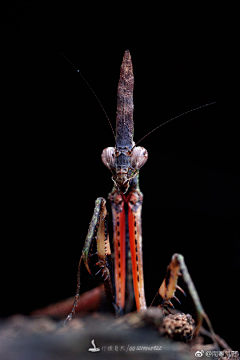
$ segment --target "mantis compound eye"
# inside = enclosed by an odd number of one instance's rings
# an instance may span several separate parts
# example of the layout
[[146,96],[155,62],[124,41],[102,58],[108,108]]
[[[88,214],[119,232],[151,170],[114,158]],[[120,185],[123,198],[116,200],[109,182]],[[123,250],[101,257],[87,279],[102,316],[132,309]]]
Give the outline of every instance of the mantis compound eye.
[[131,164],[132,168],[136,169],[140,169],[146,162],[148,158],[148,153],[146,149],[142,147],[138,146],[138,147],[133,148],[131,156]]
[[104,164],[109,170],[112,170],[114,168],[115,160],[115,148],[113,147],[108,147],[103,150],[101,157]]

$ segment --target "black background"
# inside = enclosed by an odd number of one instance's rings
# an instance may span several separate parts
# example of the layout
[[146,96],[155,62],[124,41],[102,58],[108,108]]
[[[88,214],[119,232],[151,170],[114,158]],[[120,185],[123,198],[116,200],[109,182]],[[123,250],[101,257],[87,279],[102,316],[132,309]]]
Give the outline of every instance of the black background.
[[[2,255],[1,315],[6,316],[17,312],[26,313],[74,294],[78,261],[92,214],[95,200],[99,195],[106,198],[112,187],[110,171],[101,163],[101,151],[108,146],[114,146],[114,139],[105,116],[98,103],[79,75],[60,53],[64,53],[80,70],[99,98],[115,128],[116,94],[120,67],[124,51],[130,49],[135,77],[134,100],[135,142],[161,123],[184,112],[215,100],[216,104],[191,113],[168,124],[146,138],[140,143],[149,151],[149,160],[140,172],[140,188],[144,194],[143,213],[143,234],[145,289],[149,305],[165,275],[166,268],[174,252],[182,253],[200,296],[202,303],[212,322],[216,332],[225,339],[234,350],[239,350],[237,328],[239,317],[237,294],[239,279],[239,170],[237,112],[237,94],[235,88],[237,64],[233,41],[235,30],[229,9],[224,5],[212,2],[210,7],[199,1],[172,2],[158,7],[146,3],[133,6],[126,2],[115,5],[104,2],[95,3],[67,2],[16,2],[11,3],[5,14],[2,37],[3,139],[3,200]],[[83,270],[81,290],[85,291],[97,285],[89,275]]]

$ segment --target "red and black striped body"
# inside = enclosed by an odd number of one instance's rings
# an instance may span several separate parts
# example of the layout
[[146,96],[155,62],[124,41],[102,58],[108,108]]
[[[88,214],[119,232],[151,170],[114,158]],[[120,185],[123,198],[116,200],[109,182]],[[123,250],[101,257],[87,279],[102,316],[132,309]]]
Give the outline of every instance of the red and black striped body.
[[[139,189],[137,182],[137,179],[133,179],[126,194],[118,193],[118,190],[114,187],[113,191],[108,195],[112,206],[113,224],[113,231],[114,235],[113,239],[114,249],[114,257],[115,283],[116,295],[115,297],[117,305],[121,308],[131,308],[131,282],[133,281],[135,299],[137,309],[142,310],[146,308],[143,273],[142,248],[141,214],[142,206],[143,196]],[[129,301],[130,302],[125,304],[125,301]]]

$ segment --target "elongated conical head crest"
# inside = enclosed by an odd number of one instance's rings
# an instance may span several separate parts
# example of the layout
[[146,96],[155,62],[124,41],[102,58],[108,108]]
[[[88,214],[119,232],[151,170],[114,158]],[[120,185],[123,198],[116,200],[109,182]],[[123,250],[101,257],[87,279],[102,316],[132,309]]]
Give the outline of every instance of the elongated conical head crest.
[[133,101],[133,97],[134,79],[133,70],[130,52],[126,49],[123,59],[120,71],[120,77],[118,86],[117,99],[117,107],[116,130],[116,144],[118,148],[123,148],[131,150],[132,146],[134,125],[133,124],[133,112],[134,108]]

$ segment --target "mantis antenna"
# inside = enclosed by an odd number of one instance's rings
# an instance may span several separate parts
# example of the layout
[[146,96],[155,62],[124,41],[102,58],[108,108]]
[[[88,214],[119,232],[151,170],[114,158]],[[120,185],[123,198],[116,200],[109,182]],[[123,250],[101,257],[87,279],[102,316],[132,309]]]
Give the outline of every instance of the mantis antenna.
[[97,100],[101,107],[107,119],[110,126],[116,143],[116,139],[112,125],[108,116],[101,102],[92,88],[88,82],[79,70],[71,61],[66,55],[61,52],[61,54],[70,64],[77,72],[81,77],[87,85]]
[[194,108],[183,113],[175,117],[174,117],[159,125],[145,135],[135,144],[133,148],[138,144],[145,138],[156,130],[172,121],[175,119],[176,119],[182,116],[194,111],[205,107],[208,106],[215,104],[217,102],[213,102],[211,103],[207,103],[209,104],[202,105],[196,108]]

